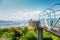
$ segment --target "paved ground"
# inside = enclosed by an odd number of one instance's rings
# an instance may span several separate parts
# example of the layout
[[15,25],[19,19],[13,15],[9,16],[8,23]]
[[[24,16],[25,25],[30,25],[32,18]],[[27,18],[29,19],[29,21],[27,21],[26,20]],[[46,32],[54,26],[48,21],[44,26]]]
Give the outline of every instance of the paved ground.
[[9,39],[1,37],[0,40],[9,40]]

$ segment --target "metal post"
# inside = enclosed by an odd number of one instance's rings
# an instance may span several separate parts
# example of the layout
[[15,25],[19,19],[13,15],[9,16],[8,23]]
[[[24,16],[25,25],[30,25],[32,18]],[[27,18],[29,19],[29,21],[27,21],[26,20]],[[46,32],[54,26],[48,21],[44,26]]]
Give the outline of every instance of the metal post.
[[47,15],[49,16],[48,20],[49,18],[49,25],[48,29],[51,30],[51,12]]
[[43,29],[38,28],[38,40],[43,40]]

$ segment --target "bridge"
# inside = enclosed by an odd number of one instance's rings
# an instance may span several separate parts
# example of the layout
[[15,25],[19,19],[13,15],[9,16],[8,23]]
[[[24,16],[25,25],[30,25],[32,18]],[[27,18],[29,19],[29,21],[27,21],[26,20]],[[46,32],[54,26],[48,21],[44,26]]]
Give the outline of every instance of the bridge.
[[[52,9],[55,8],[53,7],[60,6],[60,3],[57,3],[52,6],[52,7],[44,9],[44,10],[40,12],[39,17],[39,21],[32,21],[32,26],[36,26],[34,27],[38,29],[38,40],[42,40],[42,34],[43,34],[42,30],[45,30],[51,33],[60,38],[60,13],[56,13],[59,12],[60,12],[60,9],[54,10],[56,9]],[[39,23],[39,27],[38,25]],[[30,26],[31,26],[31,25],[30,24]]]

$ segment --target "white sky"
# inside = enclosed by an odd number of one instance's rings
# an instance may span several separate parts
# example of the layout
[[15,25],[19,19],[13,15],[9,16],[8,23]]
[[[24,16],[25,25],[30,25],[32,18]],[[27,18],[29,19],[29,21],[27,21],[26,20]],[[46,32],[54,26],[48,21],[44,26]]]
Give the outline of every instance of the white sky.
[[[30,11],[26,12],[22,11],[18,11],[12,12],[14,11],[10,12],[5,12],[5,15],[4,12],[0,12],[0,19],[3,20],[25,20],[34,19],[36,19],[34,20],[39,19],[40,10],[36,10],[34,11]],[[55,13],[57,14],[55,15],[59,15],[60,18],[60,11],[59,11]]]
[[5,12],[5,14],[0,12],[0,19],[5,20],[25,20],[34,19],[38,19],[39,17],[40,10],[34,10],[36,11],[31,11],[25,12],[21,11],[9,12]]

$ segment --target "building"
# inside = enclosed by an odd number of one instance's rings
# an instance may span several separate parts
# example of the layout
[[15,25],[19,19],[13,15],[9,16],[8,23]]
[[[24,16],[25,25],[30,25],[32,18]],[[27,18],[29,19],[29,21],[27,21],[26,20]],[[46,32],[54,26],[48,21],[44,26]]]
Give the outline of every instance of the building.
[[29,27],[34,27],[35,28],[39,27],[39,21],[35,20],[31,20],[33,19],[29,20],[28,25],[29,23]]

